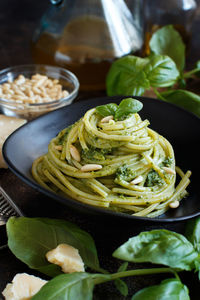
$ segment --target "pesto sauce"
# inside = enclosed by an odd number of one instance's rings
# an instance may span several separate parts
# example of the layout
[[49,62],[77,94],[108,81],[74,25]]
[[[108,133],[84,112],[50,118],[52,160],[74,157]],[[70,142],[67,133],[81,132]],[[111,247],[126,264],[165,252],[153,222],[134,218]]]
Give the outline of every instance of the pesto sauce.
[[102,161],[106,159],[105,156],[105,155],[110,154],[112,153],[112,149],[110,148],[106,149],[102,149],[91,147],[88,149],[83,149],[82,152],[82,158],[87,161],[87,160],[96,162],[98,161]]
[[67,137],[70,131],[74,125],[74,124],[71,125],[61,131],[58,135],[58,145],[63,145],[63,144]]
[[152,187],[156,185],[160,186],[161,185],[163,184],[163,180],[160,176],[156,171],[152,169],[148,174],[145,182],[145,186],[148,187]]
[[172,157],[167,157],[161,164],[161,166],[168,167],[169,167],[173,164],[174,160]]
[[129,167],[127,167],[129,166],[125,164],[121,166],[117,169],[116,174],[116,179],[119,180],[123,180],[128,181],[134,178],[135,176],[135,174],[133,170]]

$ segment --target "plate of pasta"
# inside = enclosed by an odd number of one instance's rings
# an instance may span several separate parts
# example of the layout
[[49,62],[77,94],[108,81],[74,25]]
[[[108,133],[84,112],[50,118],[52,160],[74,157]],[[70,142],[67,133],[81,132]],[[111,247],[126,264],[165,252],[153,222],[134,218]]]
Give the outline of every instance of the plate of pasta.
[[28,184],[67,206],[85,213],[115,218],[147,220],[158,222],[162,221],[169,222],[191,218],[200,214],[200,194],[198,185],[199,169],[198,149],[200,122],[199,118],[180,108],[156,99],[141,97],[128,98],[120,97],[105,97],[78,102],[67,107],[54,111],[28,123],[13,133],[6,141],[3,148],[4,159],[12,171]]

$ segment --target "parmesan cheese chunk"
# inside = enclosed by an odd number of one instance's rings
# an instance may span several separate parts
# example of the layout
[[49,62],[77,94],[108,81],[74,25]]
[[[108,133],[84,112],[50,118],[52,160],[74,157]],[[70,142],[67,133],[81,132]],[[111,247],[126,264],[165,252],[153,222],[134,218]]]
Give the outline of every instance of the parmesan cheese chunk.
[[15,275],[12,281],[12,283],[8,283],[5,289],[4,289],[2,293],[5,298],[5,300],[28,300],[32,298],[41,288],[41,287],[47,283],[48,282],[32,275],[29,275],[25,273]]
[[64,273],[83,272],[84,272],[84,264],[81,258],[77,249],[67,244],[60,244],[54,249],[48,252],[47,251],[46,257],[48,261],[57,265],[59,265]]
[[19,127],[26,123],[26,120],[13,117],[10,117],[0,114],[0,168],[7,168],[7,166],[3,159],[2,152],[2,148],[3,144],[7,137]]

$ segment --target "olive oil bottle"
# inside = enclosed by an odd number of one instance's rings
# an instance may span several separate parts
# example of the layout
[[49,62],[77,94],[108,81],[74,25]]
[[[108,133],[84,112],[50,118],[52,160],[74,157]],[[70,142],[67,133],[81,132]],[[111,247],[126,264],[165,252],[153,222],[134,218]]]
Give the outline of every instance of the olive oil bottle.
[[116,59],[130,53],[134,53],[142,48],[143,40],[143,29],[141,25],[131,12],[123,0],[75,0],[59,1],[52,0],[53,5],[46,13],[41,20],[40,26],[36,30],[33,37],[32,46],[33,59],[37,63],[56,65],[69,69],[76,74],[80,82],[80,86],[81,90],[101,90],[105,88],[106,75],[112,62]]

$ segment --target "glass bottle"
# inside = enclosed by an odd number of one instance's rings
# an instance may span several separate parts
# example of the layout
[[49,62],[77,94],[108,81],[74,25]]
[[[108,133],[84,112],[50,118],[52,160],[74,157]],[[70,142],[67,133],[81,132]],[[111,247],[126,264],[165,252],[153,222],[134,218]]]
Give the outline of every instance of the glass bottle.
[[70,70],[76,74],[80,82],[80,86],[82,90],[99,90],[105,88],[105,78],[111,64],[115,59],[141,49],[143,42],[143,32],[141,24],[134,17],[123,0],[51,0],[52,6],[42,18],[39,26],[34,33],[32,47],[33,57],[36,63],[48,64],[61,66]]
[[190,40],[192,23],[195,13],[197,5],[195,0],[166,0],[168,1],[162,0],[145,0],[145,54],[149,54],[148,44],[152,34],[159,28],[165,25],[171,24],[178,30],[182,37],[187,47]]

